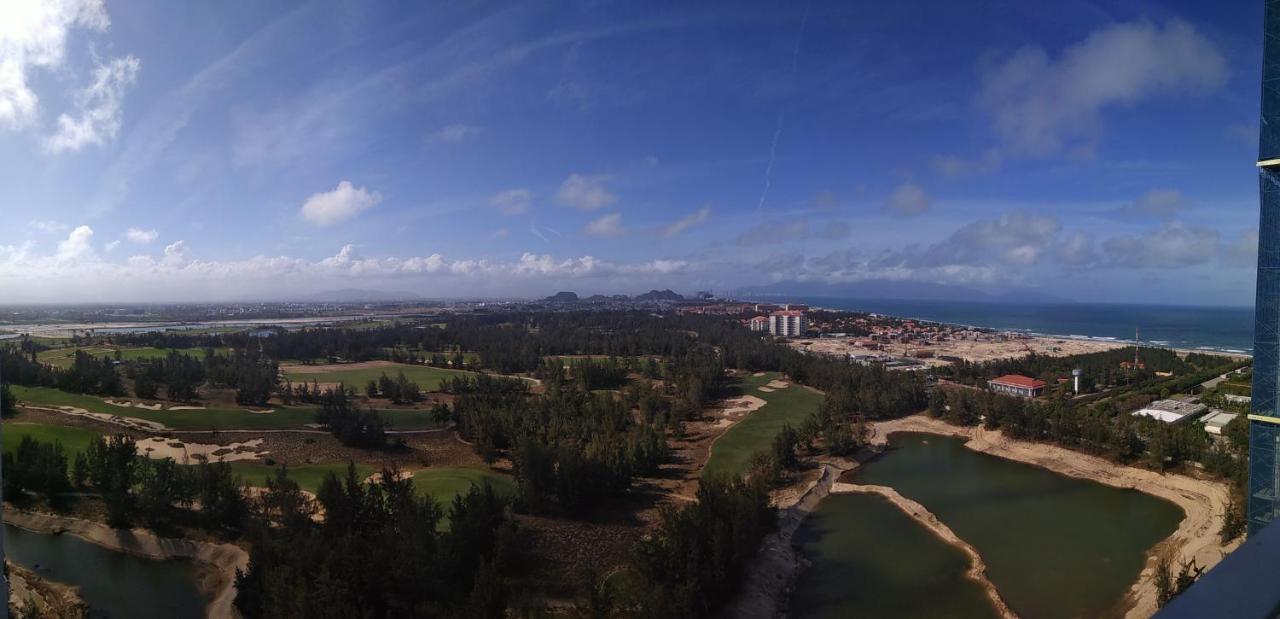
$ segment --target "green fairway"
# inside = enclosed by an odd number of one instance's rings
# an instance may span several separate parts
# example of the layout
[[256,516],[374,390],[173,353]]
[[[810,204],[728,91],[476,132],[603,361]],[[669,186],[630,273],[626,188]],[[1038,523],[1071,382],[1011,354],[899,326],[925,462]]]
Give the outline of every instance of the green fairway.
[[481,485],[486,481],[500,494],[510,496],[516,495],[516,483],[509,478],[487,470],[463,467],[441,467],[424,469],[413,474],[413,482],[417,491],[435,498],[443,510],[447,511],[455,496],[467,492],[472,484]]
[[338,369],[315,373],[292,371],[284,371],[284,378],[295,383],[342,383],[360,390],[371,380],[377,381],[384,373],[394,380],[402,370],[409,380],[415,382],[424,391],[438,391],[442,381],[457,376],[468,376],[474,373],[464,371],[420,365],[390,364],[381,367],[345,369]]
[[3,424],[3,451],[8,452],[15,450],[25,436],[29,436],[38,441],[46,443],[58,442],[62,445],[69,463],[73,462],[76,454],[85,451],[90,443],[99,434],[90,430],[74,427],[18,422],[8,422]]
[[[142,408],[114,406],[95,396],[68,393],[54,388],[13,386],[13,392],[20,401],[33,405],[50,407],[67,406],[79,408],[95,413],[101,413],[158,422],[169,428],[183,430],[228,429],[267,429],[300,428],[315,422],[315,408],[310,406],[280,406],[267,413],[259,413],[241,408],[209,408],[197,410],[150,410]],[[427,410],[381,410],[381,414],[388,429],[406,430],[438,427]]]
[[[345,480],[348,464],[344,462],[312,464],[287,467],[287,473],[289,478],[297,483],[301,489],[316,493],[325,478],[330,472]],[[279,467],[255,462],[241,462],[230,462],[233,472],[245,480],[250,486],[265,487],[267,479],[274,477]],[[373,467],[357,463],[356,468],[358,478],[363,481],[375,472]]]
[[741,394],[755,396],[765,400],[766,404],[732,427],[713,444],[710,457],[702,475],[740,475],[746,472],[750,459],[755,452],[768,449],[774,438],[786,423],[797,429],[810,414],[819,410],[823,399],[821,394],[794,384],[786,388],[768,392],[759,391],[758,387],[782,376],[777,373],[769,373],[763,376],[745,376],[738,381]]
[[[122,360],[131,360],[163,358],[173,351],[199,358],[203,358],[205,348],[195,348],[165,349],[149,347],[124,347],[104,345],[105,346],[87,346],[58,348],[39,352],[36,359],[40,362],[62,368],[70,367],[74,360],[75,351],[82,350],[88,355],[113,357],[118,350]],[[231,350],[227,347],[216,347],[213,351],[218,354],[225,355]]]

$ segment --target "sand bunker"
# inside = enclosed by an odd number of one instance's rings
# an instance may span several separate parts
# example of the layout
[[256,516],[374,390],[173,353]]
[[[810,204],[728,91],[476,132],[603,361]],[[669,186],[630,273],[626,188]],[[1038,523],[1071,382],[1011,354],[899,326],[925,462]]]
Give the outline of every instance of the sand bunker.
[[758,386],[758,391],[769,393],[776,391],[774,390],[776,389],[766,386],[760,386],[759,388]]
[[161,431],[169,429],[161,423],[140,419],[102,413],[96,413],[72,406],[61,406],[51,407],[24,405],[25,408],[65,414],[82,417],[144,431]]
[[121,407],[132,407],[155,411],[164,409],[163,405],[158,403],[154,404],[148,404],[141,402],[123,401],[119,401],[108,399],[104,399],[105,404]]
[[161,459],[168,458],[183,464],[191,464],[203,461],[215,462],[222,461],[250,461],[266,456],[269,452],[257,449],[265,440],[258,438],[239,443],[231,443],[227,445],[188,443],[178,439],[159,437],[150,437],[136,441],[136,446],[138,454],[153,459]]
[[309,365],[297,364],[281,365],[279,369],[282,374],[317,374],[338,371],[344,371],[393,367],[398,366],[395,362],[383,360],[375,360],[355,363]]
[[789,387],[790,385],[788,382],[776,379],[769,381],[766,386],[767,386],[773,389],[784,389]]

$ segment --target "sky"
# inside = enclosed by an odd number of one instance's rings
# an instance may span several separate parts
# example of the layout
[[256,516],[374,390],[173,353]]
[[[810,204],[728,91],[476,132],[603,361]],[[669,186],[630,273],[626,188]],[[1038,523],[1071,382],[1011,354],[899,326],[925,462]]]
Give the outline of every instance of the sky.
[[1262,1],[939,2],[933,0],[768,2],[301,2],[128,0],[4,0],[0,16],[0,303],[284,300],[344,287],[408,293],[430,298],[544,296],[557,290],[633,294],[653,288],[721,292],[783,281],[842,283],[885,280],[944,283],[991,291],[1025,289],[1082,301],[1251,306],[1258,225],[1257,152]]

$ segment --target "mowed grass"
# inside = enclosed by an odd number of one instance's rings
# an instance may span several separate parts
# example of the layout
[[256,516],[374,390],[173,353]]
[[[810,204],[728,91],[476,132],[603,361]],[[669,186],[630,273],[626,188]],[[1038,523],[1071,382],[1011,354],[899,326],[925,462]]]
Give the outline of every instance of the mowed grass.
[[[37,360],[42,363],[53,365],[62,368],[70,367],[74,360],[75,352],[81,350],[90,355],[114,358],[116,351],[120,352],[122,361],[162,358],[167,357],[170,352],[174,351],[198,358],[203,358],[205,348],[189,348],[167,349],[148,347],[88,346],[59,348],[37,352]],[[216,354],[225,355],[230,351],[230,347],[218,347],[213,349]]]
[[[312,464],[287,467],[287,476],[298,484],[300,489],[316,493],[326,476],[332,472],[341,480],[345,479],[349,463],[343,462]],[[253,487],[265,487],[268,479],[274,478],[280,465],[268,465],[264,463],[238,461],[230,463],[233,472]],[[356,464],[357,477],[363,481],[376,471],[373,467],[362,464]]]
[[[48,387],[27,387],[14,385],[12,389],[18,400],[32,405],[49,407],[70,406],[93,412],[145,420],[160,423],[169,428],[181,430],[232,429],[277,429],[300,428],[315,422],[315,408],[310,406],[277,406],[270,412],[260,413],[240,408],[208,408],[197,410],[150,410],[142,408],[115,406],[96,396],[70,393]],[[379,410],[388,429],[397,430],[427,429],[439,427],[427,410]]]
[[42,443],[50,443],[57,442],[61,444],[67,457],[69,465],[73,462],[76,454],[84,452],[94,438],[98,436],[97,432],[81,428],[21,422],[8,422],[3,424],[3,451],[7,453],[15,451],[23,439],[28,436]]
[[516,483],[509,478],[487,470],[465,467],[441,467],[437,468],[428,468],[414,473],[413,482],[417,493],[432,496],[446,511],[456,495],[466,493],[472,485],[482,486],[487,480],[498,494],[512,496],[516,495]]
[[794,428],[798,428],[810,414],[819,410],[823,399],[821,394],[794,384],[784,389],[778,389],[771,392],[762,392],[757,388],[773,380],[783,378],[777,373],[768,373],[763,376],[747,376],[739,379],[739,389],[742,395],[752,395],[765,400],[766,404],[736,424],[714,442],[708,462],[703,471],[702,475],[741,475],[747,471],[751,457],[757,451],[767,450],[784,425],[790,424]]
[[376,381],[384,374],[393,379],[397,378],[399,372],[403,371],[407,379],[416,383],[424,391],[439,391],[442,381],[459,376],[469,376],[475,373],[465,371],[419,365],[399,364],[391,364],[380,367],[366,368],[355,368],[347,370],[336,370],[314,373],[291,371],[284,371],[284,378],[295,383],[342,383],[360,390],[371,380]]

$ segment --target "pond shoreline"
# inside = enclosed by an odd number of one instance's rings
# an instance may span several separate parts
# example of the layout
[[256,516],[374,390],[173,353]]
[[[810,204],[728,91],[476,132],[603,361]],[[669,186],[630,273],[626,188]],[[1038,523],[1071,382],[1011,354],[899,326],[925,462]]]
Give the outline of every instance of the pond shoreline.
[[6,503],[3,522],[35,533],[46,534],[70,534],[82,540],[107,549],[153,560],[190,559],[197,567],[197,588],[210,599],[206,609],[206,616],[215,619],[237,616],[234,609],[236,569],[243,570],[247,568],[250,555],[242,548],[230,543],[216,544],[185,539],[165,538],[145,529],[114,529],[102,523],[60,515],[17,509]]
[[1124,609],[1126,619],[1144,619],[1155,614],[1157,594],[1154,578],[1156,553],[1170,551],[1176,564],[1193,560],[1199,566],[1210,569],[1239,544],[1240,539],[1222,546],[1219,534],[1230,498],[1228,489],[1224,484],[1173,473],[1161,474],[1149,470],[1118,465],[1102,458],[1054,445],[1011,439],[997,430],[957,426],[921,414],[908,417],[871,424],[873,445],[886,445],[890,434],[897,432],[917,432],[964,438],[968,449],[1045,469],[1058,474],[1091,481],[1118,488],[1135,490],[1176,504],[1185,513],[1177,529],[1147,552],[1146,564],[1118,607]]

